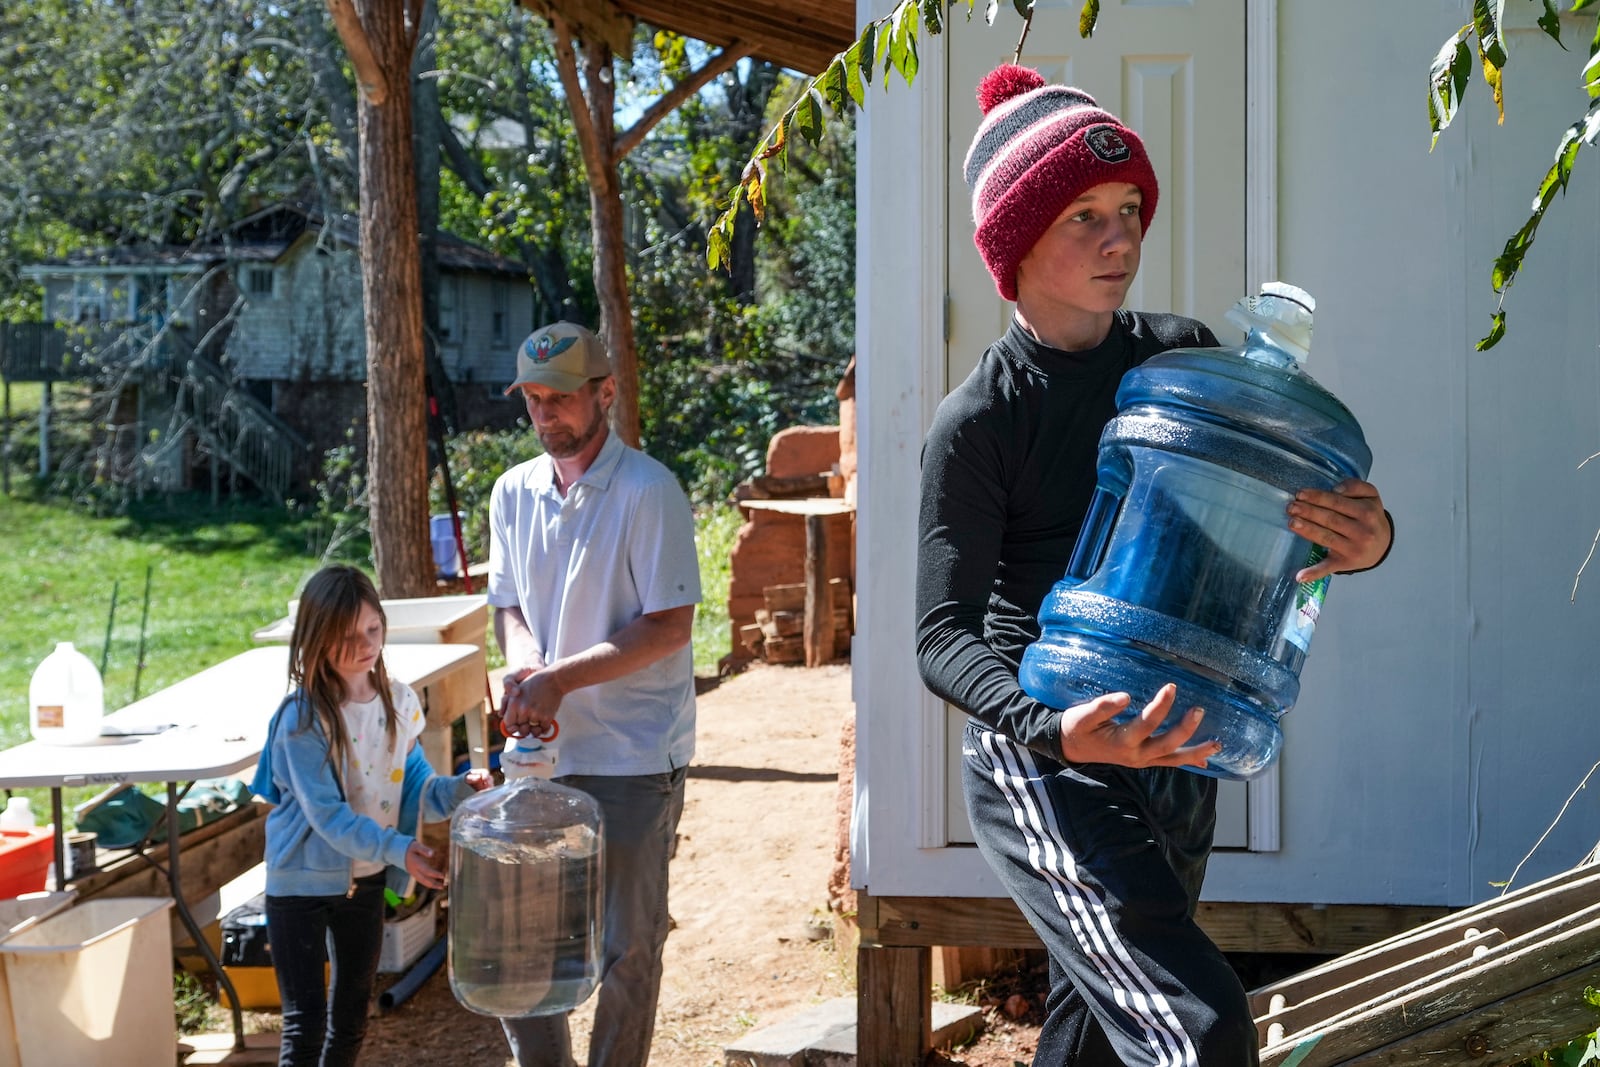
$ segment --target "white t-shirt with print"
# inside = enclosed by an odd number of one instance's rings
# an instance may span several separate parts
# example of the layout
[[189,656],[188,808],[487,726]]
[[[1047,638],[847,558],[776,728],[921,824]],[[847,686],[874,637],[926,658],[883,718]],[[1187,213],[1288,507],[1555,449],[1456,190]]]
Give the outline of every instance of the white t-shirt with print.
[[[349,744],[344,777],[346,801],[356,813],[366,816],[387,829],[397,826],[406,763],[412,746],[424,728],[424,716],[417,696],[409,686],[391,679],[391,694],[398,717],[396,734],[392,746],[385,725],[383,702],[376,696],[367,702],[346,702],[341,708]],[[386,867],[382,862],[358,861],[353,864],[353,878],[380,873]]]

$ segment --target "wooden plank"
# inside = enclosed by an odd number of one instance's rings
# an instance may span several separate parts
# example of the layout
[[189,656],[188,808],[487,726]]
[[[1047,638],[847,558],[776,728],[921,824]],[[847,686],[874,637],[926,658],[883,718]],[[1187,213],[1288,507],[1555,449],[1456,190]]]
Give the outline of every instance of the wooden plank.
[[825,522],[822,515],[808,515],[805,519],[805,583],[804,636],[805,662],[808,667],[816,667],[831,660],[834,652],[834,628],[832,596],[828,583],[828,551]]
[[[1225,952],[1347,952],[1440,915],[1446,909],[1426,907],[1388,907],[1372,905],[1299,905],[1264,903],[1202,902],[1196,917],[1203,929]],[[881,917],[877,932],[882,944],[941,946],[979,945],[1016,948],[1037,948],[1041,944],[1010,898],[876,897]]]
[[1302,1067],[1321,1067],[1338,1063],[1465,1015],[1566,974],[1600,966],[1600,918],[1588,918],[1580,924],[1558,923],[1555,936],[1525,935],[1516,951],[1496,952],[1464,970],[1365,1005],[1356,1013],[1339,1016],[1261,1050],[1261,1067],[1290,1063]]
[[1413,1067],[1420,1063],[1436,1067],[1499,1067],[1523,1062],[1545,1050],[1594,1031],[1595,1011],[1583,998],[1584,988],[1600,984],[1600,964],[1555,977],[1533,988],[1514,993],[1472,1013],[1455,1018],[1391,1044],[1345,1061],[1348,1067]]
[[1253,1014],[1267,1012],[1271,997],[1281,995],[1289,1003],[1305,1000],[1321,990],[1345,984],[1409,958],[1459,941],[1470,928],[1498,928],[1513,938],[1600,899],[1600,866],[1570,870],[1513,892],[1433,920],[1404,933],[1373,942],[1366,947],[1250,993]]
[[763,599],[768,612],[788,611],[803,612],[805,607],[805,596],[806,586],[802,583],[767,585],[763,590]]
[[910,1067],[921,1064],[932,1043],[931,967],[930,950],[922,947],[879,947],[862,945],[857,951],[857,1063],[891,1067]]
[[[266,805],[252,803],[180,837],[181,879],[185,901],[194,906],[260,862],[264,853]],[[171,891],[165,876],[138,855],[126,855],[91,875],[71,883],[81,900],[97,897],[168,896]],[[152,856],[165,870],[166,844],[152,845]]]
[[1441,907],[1366,905],[1328,905],[1269,903],[1201,902],[1196,917],[1203,930],[1226,952],[1323,953],[1334,955],[1351,952],[1449,914],[1449,909]]
[[1275,1044],[1288,1034],[1313,1026],[1357,1005],[1391,996],[1406,986],[1477,958],[1494,946],[1502,945],[1508,940],[1502,930],[1492,929],[1487,931],[1473,931],[1459,941],[1362,976],[1344,985],[1331,987],[1301,1001],[1287,1002],[1281,993],[1271,997],[1266,1014],[1257,1015],[1256,1024],[1265,1044]]

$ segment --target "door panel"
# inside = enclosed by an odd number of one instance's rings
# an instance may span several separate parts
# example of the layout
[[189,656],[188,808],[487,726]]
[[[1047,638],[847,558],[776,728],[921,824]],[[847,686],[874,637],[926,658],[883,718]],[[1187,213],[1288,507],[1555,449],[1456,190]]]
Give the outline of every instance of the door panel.
[[[1093,40],[1081,40],[1076,29],[1081,4],[1075,0],[1039,0],[1020,62],[1039,71],[1049,83],[1078,86],[1142,136],[1162,189],[1156,215],[1143,246],[1140,273],[1128,296],[1130,308],[1188,314],[1217,327],[1225,310],[1245,292],[1245,0],[1131,0],[1104,4]],[[970,198],[962,173],[964,157],[981,117],[974,92],[985,73],[1012,58],[1022,24],[1006,4],[993,26],[956,15],[949,24],[945,56],[948,67],[946,390],[968,374],[985,348],[1008,328],[1013,306],[999,298],[973,244]],[[950,843],[972,841],[962,805],[959,769],[962,712],[947,708],[946,827]],[[1225,782],[1219,802],[1218,848],[1247,846],[1245,787]]]

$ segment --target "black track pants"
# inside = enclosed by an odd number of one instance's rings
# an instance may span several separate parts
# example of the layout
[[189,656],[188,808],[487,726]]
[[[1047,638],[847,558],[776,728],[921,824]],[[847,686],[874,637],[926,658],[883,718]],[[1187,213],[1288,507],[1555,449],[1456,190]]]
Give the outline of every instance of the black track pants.
[[1052,987],[1034,1065],[1253,1067],[1257,1062],[1257,1036],[1243,987],[1226,959],[1192,919],[1215,826],[1215,780],[1176,769],[1132,770],[1103,764],[1066,768],[972,721],[964,737],[964,785],[968,812],[980,850],[1046,945],[1050,958]]

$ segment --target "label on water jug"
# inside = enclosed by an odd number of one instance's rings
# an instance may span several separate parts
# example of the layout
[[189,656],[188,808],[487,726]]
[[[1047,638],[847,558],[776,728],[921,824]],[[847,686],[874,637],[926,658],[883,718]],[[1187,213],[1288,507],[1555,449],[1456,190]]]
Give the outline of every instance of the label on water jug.
[[37,705],[37,723],[40,728],[63,728],[65,724],[65,707],[60,705]]
[[[1286,627],[1285,638],[1304,653],[1309,653],[1309,647],[1329,583],[1329,576],[1324,576],[1313,581],[1299,583],[1295,600],[1295,609]],[[1327,549],[1319,545],[1312,545],[1304,566],[1312,567],[1327,556]]]

